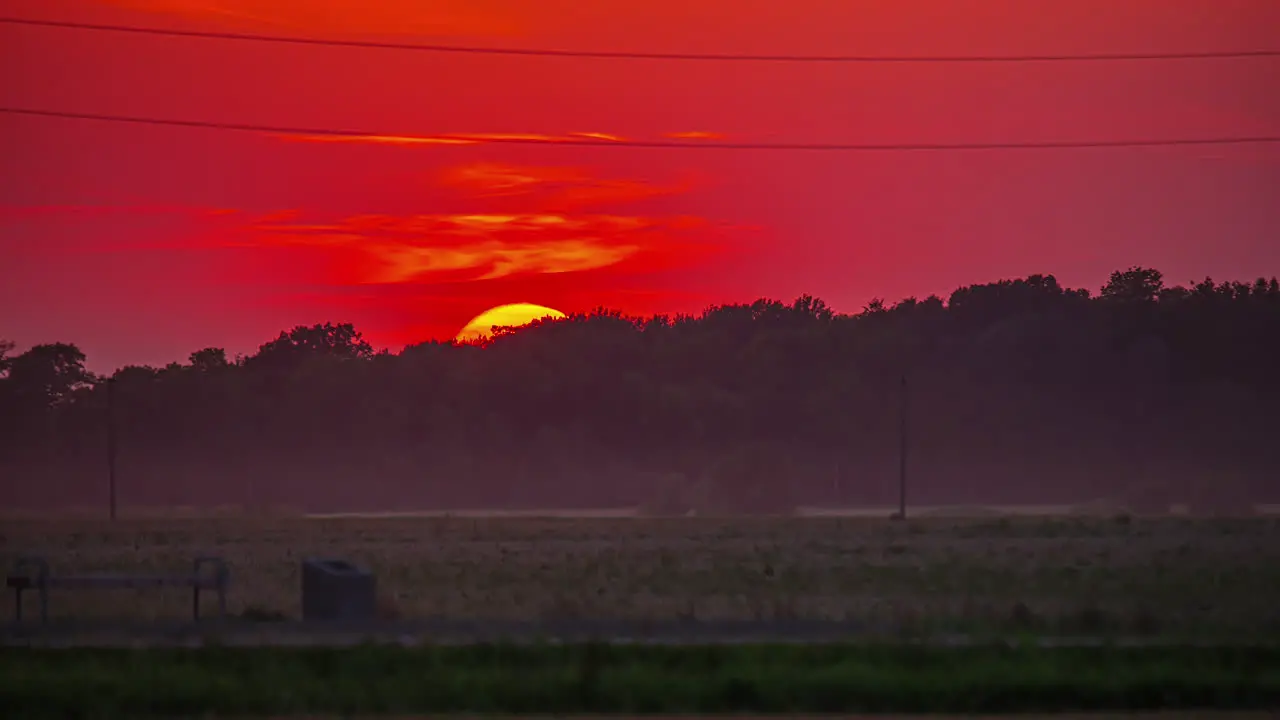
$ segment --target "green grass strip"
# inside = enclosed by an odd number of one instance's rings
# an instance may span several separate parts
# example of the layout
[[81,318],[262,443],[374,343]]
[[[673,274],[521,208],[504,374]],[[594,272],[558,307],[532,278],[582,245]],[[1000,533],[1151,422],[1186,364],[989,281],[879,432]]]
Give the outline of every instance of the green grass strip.
[[412,648],[387,646],[338,649],[241,648],[118,650],[60,650],[8,649],[0,651],[0,705],[14,718],[125,718],[226,715],[446,713],[823,713],[828,712],[983,713],[1083,710],[1264,709],[1280,707],[1280,650],[1273,648],[1059,648],[862,646],[517,646],[485,645]]

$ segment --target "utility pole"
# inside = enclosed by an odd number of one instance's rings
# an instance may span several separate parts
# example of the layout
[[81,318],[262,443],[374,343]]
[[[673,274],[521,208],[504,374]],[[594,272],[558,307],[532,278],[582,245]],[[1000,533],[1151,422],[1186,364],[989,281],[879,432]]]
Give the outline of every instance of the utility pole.
[[905,520],[906,516],[907,470],[908,435],[908,384],[906,374],[901,377],[900,392],[900,430],[899,495],[899,518]]
[[117,517],[116,457],[117,451],[115,413],[115,378],[108,378],[107,383],[106,396],[107,452],[109,492],[109,514],[110,520],[115,521]]

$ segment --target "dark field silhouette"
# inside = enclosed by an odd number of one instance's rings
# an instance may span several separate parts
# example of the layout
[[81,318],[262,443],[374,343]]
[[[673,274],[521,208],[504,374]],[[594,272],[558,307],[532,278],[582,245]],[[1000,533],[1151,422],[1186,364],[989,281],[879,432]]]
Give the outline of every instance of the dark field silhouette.
[[350,324],[293,328],[243,358],[209,347],[165,368],[125,367],[106,379],[87,371],[85,355],[73,344],[43,344],[16,355],[10,343],[0,347],[0,504],[13,508],[107,507],[108,425],[114,428],[120,506],[287,507],[316,512],[466,508],[635,507],[666,513],[785,512],[797,505],[891,506],[897,504],[901,390],[907,379],[909,500],[922,504],[1106,504],[1155,513],[1181,503],[1196,512],[1248,513],[1255,503],[1276,502],[1280,428],[1280,286],[1275,279],[1168,286],[1155,269],[1117,271],[1098,293],[1063,287],[1050,275],[959,288],[948,297],[872,303],[855,315],[838,314],[814,297],[713,307],[698,316],[631,318],[606,310],[499,331],[484,344],[422,343],[395,353],[375,351]]

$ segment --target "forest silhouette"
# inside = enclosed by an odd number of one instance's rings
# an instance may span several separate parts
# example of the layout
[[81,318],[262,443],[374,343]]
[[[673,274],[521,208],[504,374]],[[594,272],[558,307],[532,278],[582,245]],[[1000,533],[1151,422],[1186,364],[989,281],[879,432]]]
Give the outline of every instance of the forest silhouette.
[[1100,292],[1065,288],[1050,274],[962,287],[946,298],[873,301],[857,314],[838,314],[816,297],[715,306],[696,316],[632,318],[608,309],[501,330],[484,343],[425,342],[393,352],[375,351],[349,323],[293,328],[243,358],[209,347],[164,368],[129,366],[103,378],[86,370],[86,356],[73,343],[42,344],[15,355],[13,343],[0,344],[0,505],[33,508],[106,506],[108,426],[113,426],[121,506],[246,506],[328,511],[644,506],[656,511],[782,511],[797,505],[894,506],[897,501],[902,384],[906,378],[910,502],[926,504],[1044,504],[1112,502],[1148,512],[1186,503],[1195,510],[1230,512],[1277,499],[1280,372],[1280,286],[1276,279],[1167,286],[1159,270],[1137,267],[1115,272]]

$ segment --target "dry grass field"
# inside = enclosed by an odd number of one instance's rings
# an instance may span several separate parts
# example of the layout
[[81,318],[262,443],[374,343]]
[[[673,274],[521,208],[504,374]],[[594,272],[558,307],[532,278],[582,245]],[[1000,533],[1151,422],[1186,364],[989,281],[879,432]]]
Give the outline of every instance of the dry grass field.
[[[1186,631],[1280,633],[1280,517],[1226,519],[1030,516],[977,518],[935,517],[896,522],[876,518],[810,517],[772,519],[453,517],[348,518],[258,517],[153,518],[118,521],[9,519],[0,521],[0,564],[7,568],[19,554],[48,557],[55,572],[128,571],[162,572],[186,569],[195,554],[224,556],[232,571],[231,610],[240,615],[299,615],[299,560],[311,556],[346,558],[372,568],[377,574],[383,612],[388,616],[514,619],[847,619],[925,629],[1050,629],[1060,633],[1176,634]],[[190,611],[188,593],[148,590],[60,593],[51,598],[51,615],[82,618],[181,619]],[[5,593],[0,612],[11,618],[14,599]]]

